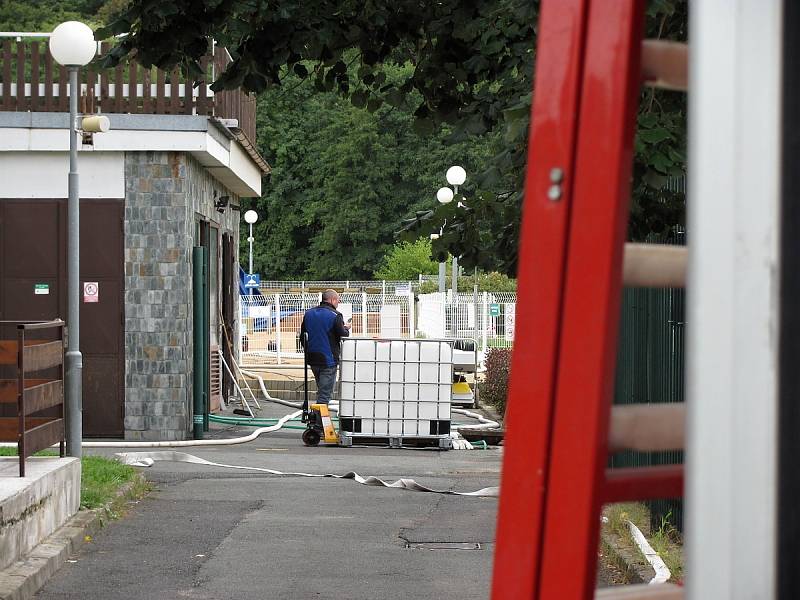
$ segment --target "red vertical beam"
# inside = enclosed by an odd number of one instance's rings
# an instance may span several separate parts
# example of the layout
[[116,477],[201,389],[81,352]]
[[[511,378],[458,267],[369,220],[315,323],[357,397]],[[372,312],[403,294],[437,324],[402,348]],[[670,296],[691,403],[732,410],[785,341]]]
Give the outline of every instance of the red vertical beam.
[[544,549],[539,599],[580,600],[594,597],[601,504],[607,457],[607,433],[614,379],[620,306],[622,257],[628,219],[634,135],[640,85],[640,55],[645,2],[638,0],[591,0],[587,26],[576,163],[568,246],[556,394],[543,545]]
[[[518,318],[506,417],[506,430],[492,590],[494,600],[534,599],[539,570],[552,411],[568,220],[569,216],[584,33],[588,0],[543,0],[540,13],[535,85],[521,230],[518,278]],[[560,169],[563,175],[562,182],[550,181],[555,169]],[[548,193],[554,185],[561,197],[550,199]]]

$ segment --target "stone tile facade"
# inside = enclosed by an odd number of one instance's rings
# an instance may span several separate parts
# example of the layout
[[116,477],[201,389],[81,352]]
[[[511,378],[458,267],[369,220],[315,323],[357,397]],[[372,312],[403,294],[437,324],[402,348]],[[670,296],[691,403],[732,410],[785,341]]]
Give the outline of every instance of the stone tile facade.
[[238,248],[239,213],[229,209],[220,214],[214,207],[214,195],[229,195],[233,204],[238,204],[238,198],[211,176],[192,155],[172,152],[128,152],[125,161],[126,196],[125,203],[125,440],[180,440],[190,436],[192,424],[192,248],[196,243],[197,220],[207,220],[218,226],[221,232],[232,232]]

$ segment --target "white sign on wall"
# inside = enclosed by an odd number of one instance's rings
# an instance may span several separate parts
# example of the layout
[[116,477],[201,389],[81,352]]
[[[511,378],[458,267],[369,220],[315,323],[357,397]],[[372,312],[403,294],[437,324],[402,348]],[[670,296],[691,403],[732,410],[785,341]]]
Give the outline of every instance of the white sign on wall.
[[271,314],[271,305],[258,306],[260,305],[251,305],[249,308],[249,312],[248,316],[252,318],[269,318]]
[[400,305],[384,305],[380,311],[380,331],[382,337],[391,338],[397,338],[401,337],[401,309]]
[[98,282],[84,282],[83,287],[83,301],[86,303],[95,303],[99,302],[99,286]]
[[340,303],[337,308],[338,312],[339,312],[343,315],[343,319],[345,324],[352,320],[353,314],[353,303]]

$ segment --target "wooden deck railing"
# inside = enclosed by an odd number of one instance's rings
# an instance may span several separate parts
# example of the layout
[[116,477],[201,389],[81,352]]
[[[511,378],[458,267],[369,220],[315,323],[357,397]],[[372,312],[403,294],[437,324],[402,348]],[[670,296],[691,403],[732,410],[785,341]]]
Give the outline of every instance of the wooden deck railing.
[[[224,48],[215,47],[213,54],[201,59],[206,80],[188,79],[176,68],[169,72],[157,69],[145,69],[133,59],[112,69],[101,69],[99,65],[102,57],[110,48],[109,43],[102,43],[99,57],[79,72],[80,110],[85,113],[94,113],[99,108],[103,113],[212,115],[222,119],[238,119],[240,130],[255,144],[255,97],[238,89],[214,93],[208,87],[216,76],[224,70],[231,59]],[[0,111],[67,111],[69,90],[67,69],[55,63],[48,50],[47,42],[29,38],[16,39],[4,38],[0,50]]]
[[[34,323],[26,322],[0,321],[0,326],[17,326],[17,340],[0,340],[0,365],[16,365],[16,379],[0,379],[0,406],[17,403],[17,416],[0,416],[0,442],[18,442],[20,477],[25,477],[25,458],[58,442],[62,458],[65,452],[64,397],[64,337],[65,325],[62,320]],[[58,377],[43,377],[42,371],[58,371]],[[53,339],[34,339],[43,334]],[[40,414],[49,411],[49,416]],[[38,373],[38,377],[28,377]]]

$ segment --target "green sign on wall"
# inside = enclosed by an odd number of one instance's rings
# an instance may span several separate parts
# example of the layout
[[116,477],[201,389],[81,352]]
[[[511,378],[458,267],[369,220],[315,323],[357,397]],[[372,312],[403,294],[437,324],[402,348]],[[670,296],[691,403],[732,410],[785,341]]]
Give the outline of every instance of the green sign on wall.
[[498,317],[500,314],[500,305],[496,303],[493,303],[489,305],[489,310],[490,316],[494,317]]

